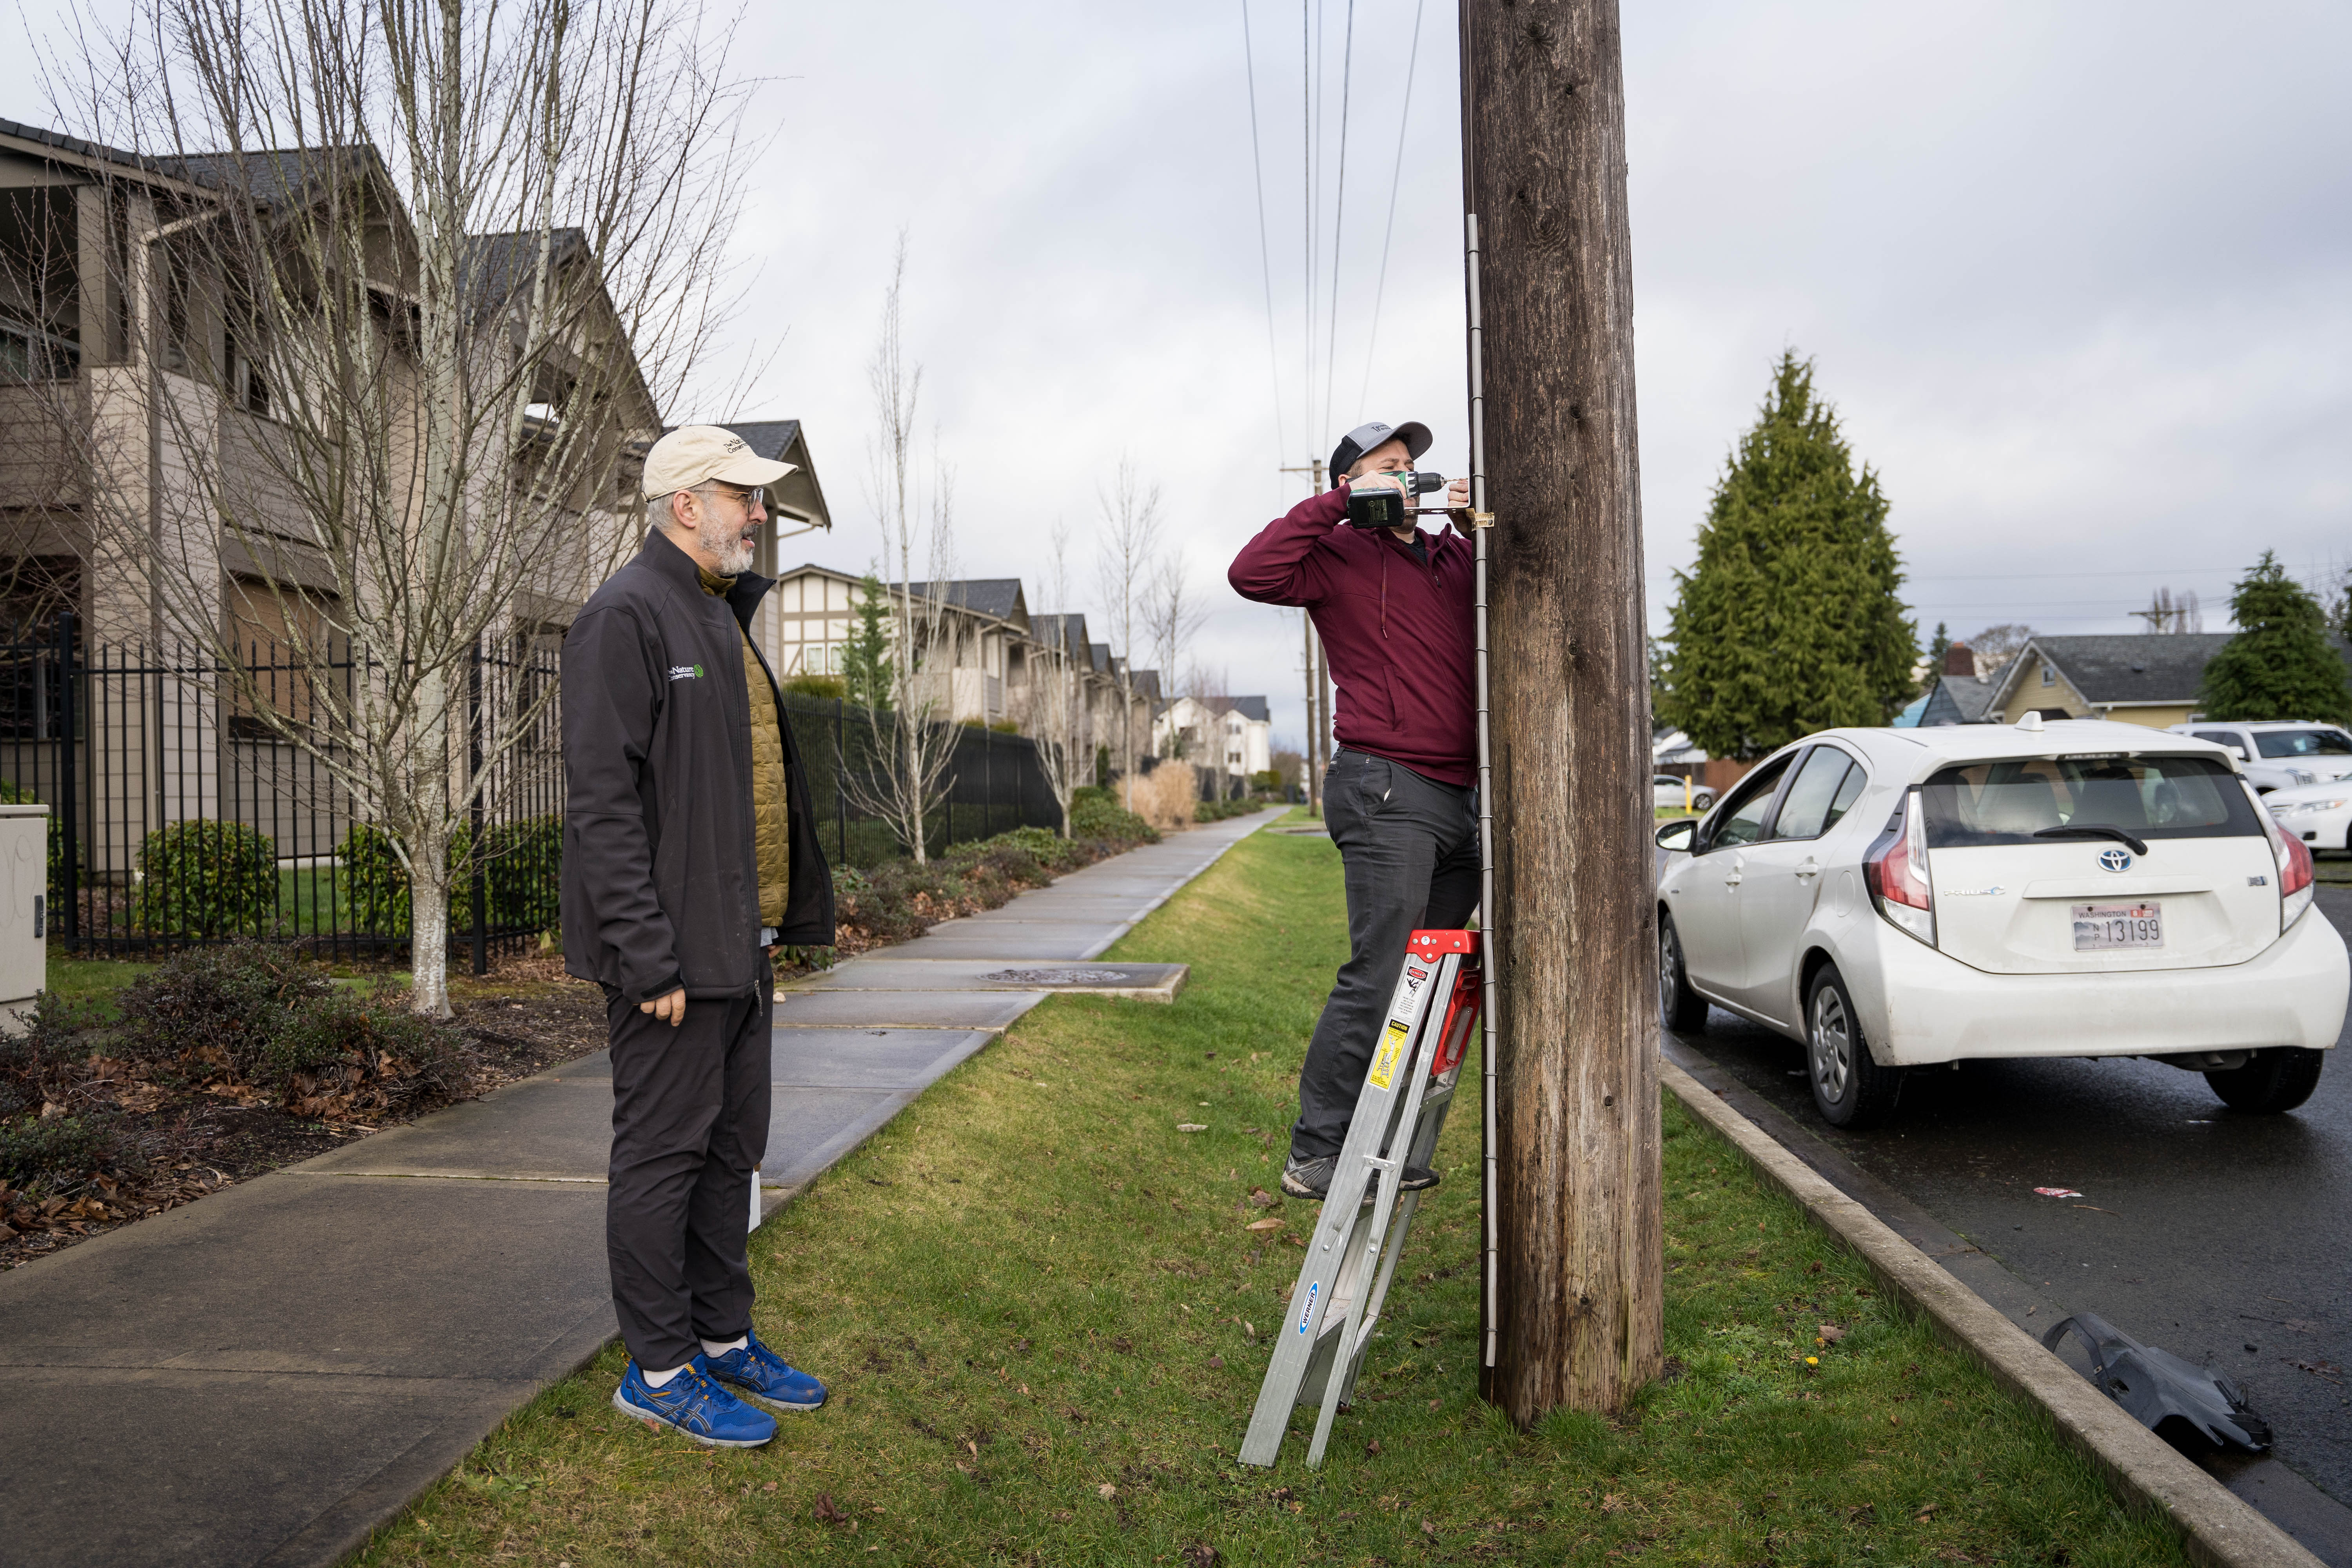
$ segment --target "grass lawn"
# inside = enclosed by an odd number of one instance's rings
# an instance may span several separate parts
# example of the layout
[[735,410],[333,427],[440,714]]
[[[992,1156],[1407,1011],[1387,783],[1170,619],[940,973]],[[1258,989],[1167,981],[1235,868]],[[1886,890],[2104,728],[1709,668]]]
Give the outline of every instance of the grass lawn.
[[[1112,951],[1119,959],[1191,961],[1192,983],[1174,1006],[1055,997],[939,1085],[753,1237],[762,1334],[835,1389],[828,1409],[791,1417],[767,1449],[716,1454],[624,1421],[608,1403],[625,1361],[615,1349],[519,1412],[365,1550],[363,1563],[1559,1563],[2147,1564],[2184,1561],[2166,1528],[2126,1513],[2038,1415],[1887,1305],[1869,1278],[1669,1100],[1665,1148],[1669,1375],[1618,1417],[1561,1412],[1523,1435],[1475,1399],[1477,1121],[1456,1116],[1439,1152],[1444,1173],[1388,1303],[1392,1315],[1319,1472],[1294,1442],[1275,1471],[1241,1468],[1234,1458],[1300,1254],[1284,1242],[1311,1226],[1304,1205],[1250,1206],[1253,1188],[1275,1189],[1297,1066],[1343,942],[1338,856],[1325,839],[1253,836]],[[1245,1229],[1265,1212],[1290,1222],[1286,1231]]]

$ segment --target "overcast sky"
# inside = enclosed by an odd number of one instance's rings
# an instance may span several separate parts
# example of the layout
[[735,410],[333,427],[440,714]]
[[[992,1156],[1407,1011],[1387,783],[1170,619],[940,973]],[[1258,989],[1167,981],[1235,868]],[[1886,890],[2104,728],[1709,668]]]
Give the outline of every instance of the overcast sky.
[[[1658,630],[1713,484],[1784,345],[1813,358],[1857,454],[1882,475],[1922,635],[2017,619],[2051,632],[2126,631],[2159,584],[2200,595],[2208,630],[2225,627],[2228,584],[2265,546],[2313,576],[2352,558],[2352,119],[2343,110],[2352,6],[2209,6],[2136,5],[1632,5],[1625,16],[1641,450],[1652,627]],[[777,352],[747,384],[715,380],[677,416],[801,417],[838,526],[804,553],[848,570],[877,557],[865,374],[894,241],[908,234],[906,347],[925,368],[923,423],[958,478],[957,559],[963,575],[1028,577],[1032,609],[1104,609],[1090,583],[1066,606],[1041,594],[1045,540],[1066,524],[1083,574],[1098,527],[1097,492],[1124,454],[1165,488],[1168,537],[1214,611],[1192,657],[1273,705],[1278,737],[1303,737],[1297,614],[1240,602],[1223,582],[1234,551],[1306,488],[1279,469],[1323,454],[1360,417],[1426,420],[1439,436],[1425,466],[1462,473],[1465,439],[1454,8],[1407,0],[1357,0],[1347,69],[1348,0],[1306,0],[1321,44],[1313,362],[1307,363],[1302,6],[1252,0],[1248,55],[1241,5],[932,4],[886,6],[779,3],[755,8],[742,33],[744,70],[774,79],[760,107],[773,135],[733,241],[758,280],[740,328]],[[1375,359],[1368,360],[1393,177],[1397,198]],[[43,119],[37,90],[21,75],[9,118]]]

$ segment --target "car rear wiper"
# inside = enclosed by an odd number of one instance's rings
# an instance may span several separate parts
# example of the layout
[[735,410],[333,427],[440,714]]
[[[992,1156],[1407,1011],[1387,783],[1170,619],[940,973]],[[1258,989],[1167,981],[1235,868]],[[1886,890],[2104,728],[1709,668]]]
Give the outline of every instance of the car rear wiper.
[[2149,852],[2144,840],[2119,827],[2104,825],[2065,825],[2037,830],[2032,836],[2038,838],[2066,837],[2108,838],[2127,846],[2136,855],[2144,856]]

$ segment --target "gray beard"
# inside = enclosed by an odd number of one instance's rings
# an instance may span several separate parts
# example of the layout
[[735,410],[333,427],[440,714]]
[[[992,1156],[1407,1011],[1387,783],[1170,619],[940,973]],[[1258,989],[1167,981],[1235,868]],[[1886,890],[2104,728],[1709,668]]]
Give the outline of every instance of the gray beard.
[[706,515],[697,527],[697,547],[717,560],[716,575],[734,577],[749,570],[755,557],[756,544],[745,544],[740,538],[740,524],[725,522],[717,517]]

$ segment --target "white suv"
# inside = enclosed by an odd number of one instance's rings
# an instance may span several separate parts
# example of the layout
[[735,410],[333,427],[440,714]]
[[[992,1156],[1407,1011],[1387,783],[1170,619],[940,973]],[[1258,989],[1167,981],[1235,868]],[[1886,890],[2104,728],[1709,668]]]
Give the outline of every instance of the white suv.
[[1670,1030],[1702,1029],[1711,1003],[1805,1043],[1815,1104],[1832,1124],[1864,1126],[1893,1110],[1906,1068],[1989,1058],[2143,1056],[2203,1073],[2223,1100],[2242,1111],[2282,1112],[2307,1100],[2343,1025],[2352,974],[2344,941],[2313,905],[2311,852],[2278,828],[2221,747],[2142,726],[2029,716],[2018,725],[1828,731],[1780,750],[1743,778],[1704,819],[1658,829],[1661,1015]]
[[2336,781],[2352,775],[2352,735],[2338,726],[2316,721],[2252,722],[2205,721],[2170,726],[2168,731],[2220,745],[2239,760],[2243,773],[2258,793]]

